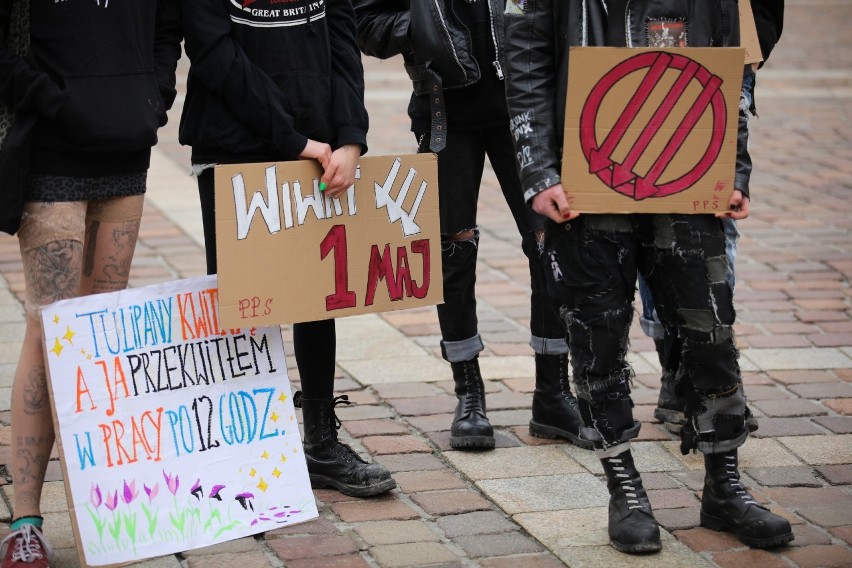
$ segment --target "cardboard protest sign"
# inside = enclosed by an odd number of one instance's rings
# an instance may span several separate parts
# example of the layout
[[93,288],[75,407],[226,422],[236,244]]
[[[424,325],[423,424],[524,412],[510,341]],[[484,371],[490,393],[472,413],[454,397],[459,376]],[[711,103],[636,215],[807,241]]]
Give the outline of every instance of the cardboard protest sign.
[[745,64],[759,63],[763,61],[762,53],[757,32],[755,20],[750,0],[740,0],[739,5],[740,37],[740,44],[745,50]]
[[215,276],[63,301],[47,306],[41,313],[56,429],[74,532],[83,566],[110,565],[187,550],[250,535],[318,517],[291,397],[280,327],[225,330],[217,318],[218,297]]
[[322,170],[315,161],[222,165],[215,170],[217,248],[221,322],[232,327],[309,321],[434,304],[442,302],[441,253],[438,215],[437,158],[431,154],[361,158],[354,185],[339,199],[330,198],[318,189]]
[[573,210],[588,213],[711,213],[727,210],[734,183],[738,107],[743,73],[743,50],[739,48],[582,48],[571,48],[564,134],[562,182]]

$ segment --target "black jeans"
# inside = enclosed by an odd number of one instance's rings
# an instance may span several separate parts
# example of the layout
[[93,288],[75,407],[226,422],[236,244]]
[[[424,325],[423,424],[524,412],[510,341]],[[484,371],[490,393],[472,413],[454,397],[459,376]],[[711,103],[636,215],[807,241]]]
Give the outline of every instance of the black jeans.
[[726,278],[728,270],[724,234],[720,220],[708,215],[583,215],[573,221],[549,227],[546,247],[552,269],[547,273],[551,292],[561,305],[561,313],[568,327],[571,358],[581,411],[590,437],[597,441],[597,448],[608,449],[639,435],[629,396],[632,371],[626,359],[637,272],[647,280],[665,331],[680,339],[679,388],[686,399],[689,423],[684,428],[682,450],[696,449],[712,454],[741,446],[747,435],[744,419],[746,407],[732,329],[735,317],[731,288]]
[[[334,319],[325,320],[292,324],[293,334],[294,352],[299,372],[303,396],[310,399],[333,399],[334,373],[336,357],[336,332]],[[207,168],[198,177],[198,181],[208,274],[217,274],[216,238],[214,193],[214,177],[212,168]]]
[[[515,167],[514,149],[508,125],[471,130],[454,130],[450,124],[446,147],[438,155],[439,190],[444,294],[444,304],[438,306],[444,358],[453,363],[471,359],[484,349],[478,330],[475,289],[477,252],[480,235],[477,223],[477,207],[485,157],[488,157],[521,237],[521,247],[529,262],[531,293],[531,345],[536,353],[559,354],[567,352],[564,326],[553,303],[546,292],[546,282],[541,262],[541,249],[534,234],[544,229],[546,220],[533,212],[523,199],[523,193]],[[428,134],[417,133],[421,152],[428,151]],[[453,235],[473,230],[473,238],[465,240],[450,240]]]

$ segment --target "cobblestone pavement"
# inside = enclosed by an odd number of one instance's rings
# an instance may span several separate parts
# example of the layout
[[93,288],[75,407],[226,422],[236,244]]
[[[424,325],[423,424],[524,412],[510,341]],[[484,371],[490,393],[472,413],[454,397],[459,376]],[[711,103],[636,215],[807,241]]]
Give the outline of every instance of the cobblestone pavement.
[[[643,429],[634,449],[657,516],[664,529],[664,551],[646,558],[621,555],[606,545],[606,494],[599,464],[591,452],[528,437],[532,383],[533,362],[528,344],[529,292],[526,267],[513,224],[492,176],[485,179],[482,196],[479,313],[486,348],[481,365],[487,381],[489,415],[497,430],[497,449],[482,454],[448,451],[448,430],[454,403],[449,367],[439,358],[437,319],[433,308],[349,318],[339,323],[338,388],[358,404],[340,411],[347,441],[393,470],[400,488],[384,498],[367,501],[347,498],[329,490],[317,491],[321,519],[270,533],[143,563],[147,567],[395,567],[421,565],[544,568],[554,566],[848,566],[852,565],[852,293],[852,39],[852,0],[788,0],[787,28],[771,63],[759,73],[758,102],[762,118],[754,123],[752,148],[755,161],[753,217],[741,226],[744,233],[737,265],[738,340],[750,404],[760,418],[760,428],[741,450],[743,471],[757,498],[792,521],[796,538],[792,545],[772,552],[747,549],[732,537],[697,527],[702,473],[700,456],[681,456],[672,437],[651,417],[659,386],[659,371],[652,345],[634,325],[632,358],[637,374],[634,397]],[[187,173],[188,151],[176,143],[177,108],[154,155],[146,211],[130,284],[138,286],[204,273],[195,185]],[[11,383],[23,328],[21,267],[15,238],[1,237],[0,250],[0,464],[9,464],[9,414]],[[367,60],[372,155],[415,151],[405,111],[409,86],[398,61]],[[54,454],[44,496],[47,535],[58,551],[55,567],[77,566],[59,465]],[[8,532],[12,485],[3,486],[0,519]]]

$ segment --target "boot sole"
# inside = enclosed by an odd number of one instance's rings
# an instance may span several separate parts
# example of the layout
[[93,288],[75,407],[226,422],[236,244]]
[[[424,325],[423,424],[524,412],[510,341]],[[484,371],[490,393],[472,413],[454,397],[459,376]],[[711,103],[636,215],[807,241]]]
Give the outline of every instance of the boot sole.
[[593,449],[593,443],[589,440],[584,440],[577,435],[565,430],[554,427],[541,424],[531,420],[529,424],[529,432],[531,436],[546,439],[564,439],[576,446],[586,449]]
[[662,547],[661,541],[649,542],[634,544],[624,544],[610,539],[610,545],[615,549],[623,553],[635,554],[652,553],[660,551]]
[[703,512],[700,512],[700,525],[708,529],[716,531],[725,531],[733,533],[739,541],[753,548],[770,548],[780,546],[794,540],[794,536],[792,532],[765,539],[755,539],[739,534],[736,529],[721,519],[714,517]]
[[493,436],[450,436],[450,446],[454,449],[493,449],[495,446],[495,440]]
[[360,498],[371,497],[383,494],[397,487],[396,481],[391,478],[375,484],[367,485],[355,485],[343,483],[335,479],[320,475],[313,474],[309,474],[311,487],[315,489],[332,488],[337,490],[345,495]]

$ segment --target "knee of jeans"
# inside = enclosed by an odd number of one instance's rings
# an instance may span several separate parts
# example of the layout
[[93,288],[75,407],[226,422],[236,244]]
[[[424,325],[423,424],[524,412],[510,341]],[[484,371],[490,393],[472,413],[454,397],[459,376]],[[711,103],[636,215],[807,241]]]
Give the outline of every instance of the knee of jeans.
[[475,249],[478,247],[479,235],[479,229],[475,226],[474,228],[466,229],[450,234],[442,233],[441,238],[442,252],[446,255],[451,255],[458,251],[471,248]]

